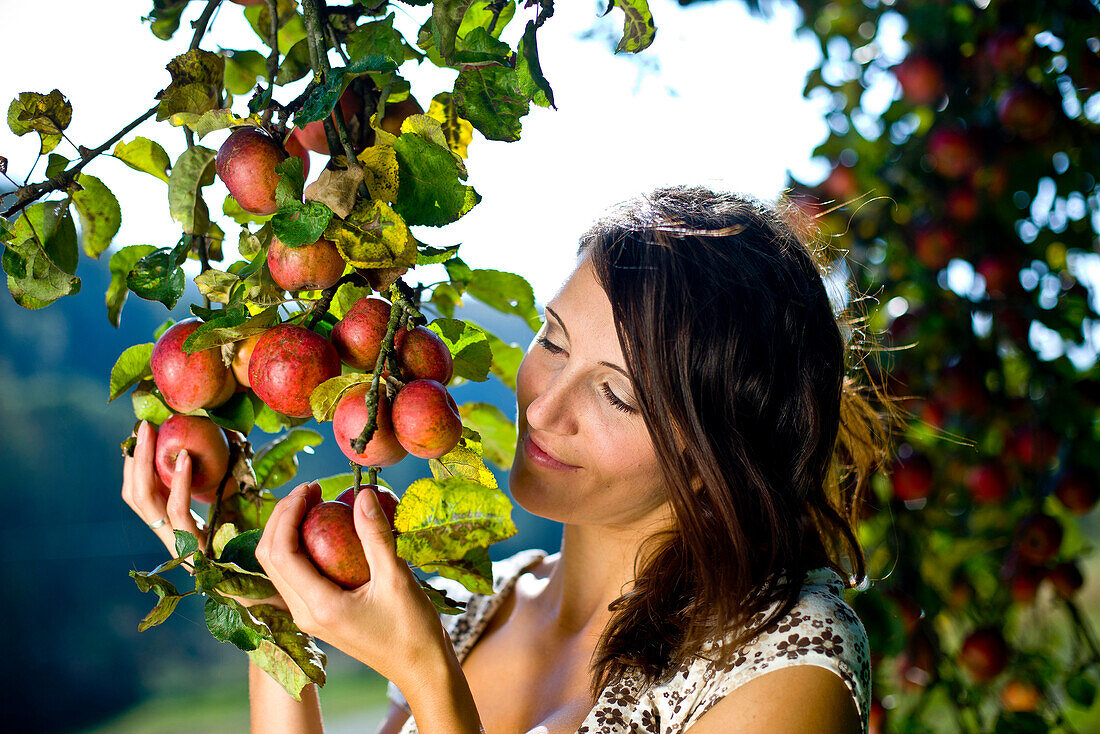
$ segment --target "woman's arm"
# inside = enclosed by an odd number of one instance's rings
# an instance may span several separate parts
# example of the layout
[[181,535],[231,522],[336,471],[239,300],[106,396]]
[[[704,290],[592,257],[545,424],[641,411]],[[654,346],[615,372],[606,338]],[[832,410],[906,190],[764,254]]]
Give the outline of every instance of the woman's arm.
[[298,547],[299,527],[306,511],[320,500],[320,487],[315,483],[298,487],[275,506],[256,550],[256,557],[284,599],[298,626],[306,633],[328,642],[394,682],[406,697],[421,734],[479,734],[482,730],[473,697],[448,637],[433,606],[405,561],[396,555],[391,527],[372,491],[359,492],[354,505],[354,524],[370,569],[370,580],[356,589],[345,590],[320,574]]
[[250,662],[249,667],[249,692],[251,716],[250,734],[323,734],[322,718],[316,685],[310,684],[303,689],[300,702],[293,699],[273,678]]

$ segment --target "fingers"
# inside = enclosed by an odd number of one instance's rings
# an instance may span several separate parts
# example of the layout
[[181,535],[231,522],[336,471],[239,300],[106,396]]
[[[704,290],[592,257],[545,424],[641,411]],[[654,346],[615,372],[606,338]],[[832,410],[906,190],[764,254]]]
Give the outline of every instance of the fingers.
[[284,599],[297,620],[311,611],[304,600],[320,598],[340,591],[339,587],[321,575],[305,555],[298,549],[299,527],[306,512],[320,498],[320,487],[315,483],[300,485],[276,505],[265,527],[256,551],[257,559]]
[[156,431],[147,421],[143,421],[137,430],[137,440],[133,457],[125,458],[124,467],[123,500],[147,523],[154,522],[166,516],[165,499],[158,490],[159,479],[156,474],[154,459]]
[[365,487],[357,493],[354,505],[354,519],[356,531],[362,543],[364,551],[372,576],[377,577],[392,572],[396,565],[395,540],[391,526],[374,491]]
[[166,507],[166,512],[172,529],[186,531],[191,533],[201,540],[200,532],[191,511],[191,460],[187,450],[182,450],[179,454],[174,468],[168,501]]

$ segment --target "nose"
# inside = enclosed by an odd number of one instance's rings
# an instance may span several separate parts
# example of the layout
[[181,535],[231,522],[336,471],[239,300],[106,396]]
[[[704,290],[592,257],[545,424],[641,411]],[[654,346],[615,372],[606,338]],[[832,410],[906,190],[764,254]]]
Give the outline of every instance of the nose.
[[561,435],[571,435],[577,432],[577,411],[580,399],[575,390],[568,370],[563,370],[549,375],[536,396],[528,405],[525,414],[528,425],[537,431]]

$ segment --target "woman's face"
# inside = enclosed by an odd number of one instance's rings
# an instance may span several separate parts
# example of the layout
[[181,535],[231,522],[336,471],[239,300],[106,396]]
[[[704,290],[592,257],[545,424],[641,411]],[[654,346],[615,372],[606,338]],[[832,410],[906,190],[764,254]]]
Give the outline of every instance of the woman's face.
[[587,259],[583,257],[575,271],[545,308],[545,324],[531,344],[519,368],[517,379],[517,450],[508,481],[515,501],[534,514],[567,524],[642,526],[667,514],[667,503],[655,451],[637,405],[636,394],[626,372],[609,301]]

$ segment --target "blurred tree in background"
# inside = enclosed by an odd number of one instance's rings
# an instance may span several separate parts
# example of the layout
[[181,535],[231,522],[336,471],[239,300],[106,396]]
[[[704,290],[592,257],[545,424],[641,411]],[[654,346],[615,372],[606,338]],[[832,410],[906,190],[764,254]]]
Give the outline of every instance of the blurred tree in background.
[[872,590],[852,598],[870,634],[875,665],[873,731],[1063,732],[1098,723],[1082,713],[1094,705],[1100,652],[1077,595],[1083,583],[1082,562],[1092,549],[1077,519],[1095,507],[1100,484],[1098,327],[1096,282],[1100,202],[1096,176],[1100,168],[1100,11],[1088,0],[1054,2],[978,0],[798,0],[804,28],[819,39],[823,60],[808,78],[804,94],[822,103],[830,134],[814,153],[828,159],[832,171],[818,186],[792,180],[792,199],[814,217],[838,271],[873,302],[869,327],[888,334],[888,347],[874,365],[913,415],[893,466],[885,467],[866,506],[861,536],[871,562]]

